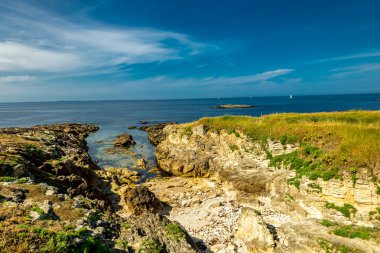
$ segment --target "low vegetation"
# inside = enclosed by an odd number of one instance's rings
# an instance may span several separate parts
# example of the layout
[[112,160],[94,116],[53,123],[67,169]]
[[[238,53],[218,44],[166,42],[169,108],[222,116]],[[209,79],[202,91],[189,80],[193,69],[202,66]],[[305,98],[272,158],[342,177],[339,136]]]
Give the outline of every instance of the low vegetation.
[[369,220],[379,220],[380,222],[380,207],[377,207],[376,210],[372,211],[369,212]]
[[334,209],[339,212],[343,214],[345,217],[350,218],[350,217],[352,213],[356,213],[357,209],[353,206],[350,204],[346,203],[342,206],[338,206],[332,203],[329,203],[329,202],[325,204],[325,207],[330,209]]
[[179,225],[173,223],[169,223],[167,226],[166,231],[167,235],[174,239],[176,241],[180,241],[180,239],[184,237],[184,233],[183,231]]
[[138,251],[138,253],[160,253],[164,250],[163,249],[158,239],[156,238],[146,238],[143,242],[141,247]]
[[350,176],[355,184],[363,167],[369,168],[373,176],[379,174],[380,154],[379,150],[380,144],[380,111],[348,111],[343,112],[296,114],[275,114],[258,117],[238,116],[226,116],[200,119],[196,124],[203,124],[205,128],[219,132],[225,130],[230,133],[242,132],[252,140],[260,142],[265,149],[268,139],[280,141],[283,145],[297,143],[301,144],[301,149],[289,154],[271,158],[271,164],[275,166],[284,163],[297,171],[297,176],[289,182],[298,186],[300,177],[306,176],[312,179],[320,178],[327,180],[344,175]]
[[336,223],[329,220],[325,220],[325,219],[321,221],[320,224],[326,227],[330,227],[338,225]]
[[359,238],[364,240],[368,240],[371,238],[378,239],[380,235],[380,228],[365,227],[361,226],[351,225],[341,225],[335,222],[328,220],[321,220],[320,224],[328,228],[330,228],[330,233],[332,233],[338,236],[349,238]]
[[352,253],[357,252],[357,251],[345,245],[333,243],[328,240],[324,238],[318,238],[317,241],[321,248],[327,253],[337,252],[342,253]]
[[26,224],[18,224],[10,231],[8,231],[6,237],[3,237],[1,241],[1,246],[10,249],[16,246],[18,250],[27,250],[31,245],[35,245],[39,252],[94,252],[101,253],[110,252],[107,246],[98,238],[88,233],[87,229],[83,228],[75,231],[72,227],[62,228],[58,230],[53,226],[44,226],[44,227]]
[[349,238],[358,238],[367,240],[370,238],[371,232],[376,232],[374,229],[365,227],[355,227],[357,226],[347,225],[349,226],[345,226],[334,229],[333,232],[336,235]]

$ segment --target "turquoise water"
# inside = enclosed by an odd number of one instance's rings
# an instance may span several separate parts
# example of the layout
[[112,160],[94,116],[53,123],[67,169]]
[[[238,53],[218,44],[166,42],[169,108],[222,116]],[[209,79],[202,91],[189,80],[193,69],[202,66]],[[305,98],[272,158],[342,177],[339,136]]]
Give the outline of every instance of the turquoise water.
[[[201,117],[224,115],[228,114],[260,116],[265,114],[287,112],[305,112],[338,111],[358,109],[373,110],[380,110],[379,94],[359,94],[351,95],[300,96],[294,95],[292,100],[287,97],[232,98],[210,99],[168,100],[122,101],[59,102],[19,103],[0,103],[0,127],[21,126],[30,126],[38,124],[60,123],[67,122],[93,123],[99,126],[101,130],[89,136],[88,141],[91,154],[94,160],[99,160],[99,164],[104,167],[110,166],[115,167],[127,167],[132,168],[136,167],[136,158],[143,158],[154,165],[154,148],[147,140],[145,132],[136,129],[130,130],[126,128],[133,125],[141,127],[140,121],[147,121],[151,124],[170,121],[183,122],[193,121]],[[106,154],[105,149],[112,146],[112,139],[117,135],[124,132],[131,133],[138,144],[133,149],[135,157],[121,153],[112,155]],[[216,109],[215,106],[221,104],[250,104],[258,107],[246,109]]]

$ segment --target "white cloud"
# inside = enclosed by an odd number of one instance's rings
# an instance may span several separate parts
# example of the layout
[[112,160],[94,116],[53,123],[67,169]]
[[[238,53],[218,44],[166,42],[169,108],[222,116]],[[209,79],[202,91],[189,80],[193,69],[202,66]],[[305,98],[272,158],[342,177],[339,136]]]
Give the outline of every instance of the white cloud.
[[12,72],[23,71],[59,71],[71,69],[75,68],[83,64],[83,60],[79,57],[71,53],[65,53],[26,45],[19,43],[7,41],[8,42],[0,42],[0,71],[8,71]]
[[23,4],[13,4],[9,2],[7,6],[0,3],[0,22],[2,26],[0,30],[0,71],[9,71],[13,72],[30,71],[52,72],[73,70],[78,68],[111,67],[120,64],[133,64],[159,62],[179,59],[199,53],[207,46],[190,40],[188,36],[183,34],[147,28],[115,27],[86,20],[76,23],[64,19],[52,13]]
[[380,63],[370,63],[366,64],[362,64],[356,65],[340,68],[333,69],[332,72],[334,72],[333,77],[339,77],[339,78],[348,76],[361,74],[371,72],[379,72],[380,74]]
[[14,76],[8,75],[10,76],[0,76],[0,84],[3,83],[7,83],[22,82],[34,80],[37,78],[35,76],[23,75],[18,75]]

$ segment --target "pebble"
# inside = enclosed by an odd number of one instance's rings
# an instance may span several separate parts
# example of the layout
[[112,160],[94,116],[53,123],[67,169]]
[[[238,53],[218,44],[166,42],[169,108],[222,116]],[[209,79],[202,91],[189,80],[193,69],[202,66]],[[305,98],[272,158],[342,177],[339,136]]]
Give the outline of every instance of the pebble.
[[50,196],[55,195],[55,191],[50,189],[48,189],[45,193],[45,195]]

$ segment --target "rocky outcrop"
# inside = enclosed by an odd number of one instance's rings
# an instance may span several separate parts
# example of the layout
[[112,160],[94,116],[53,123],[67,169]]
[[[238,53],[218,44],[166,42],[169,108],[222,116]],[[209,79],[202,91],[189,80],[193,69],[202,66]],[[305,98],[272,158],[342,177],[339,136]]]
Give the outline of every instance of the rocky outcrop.
[[[231,190],[240,204],[251,209],[245,209],[242,214],[237,235],[244,243],[245,252],[310,252],[321,251],[323,247],[321,241],[326,241],[334,245],[344,245],[355,250],[369,252],[376,252],[380,251],[375,240],[368,241],[352,240],[332,234],[333,229],[327,229],[319,224],[323,220],[330,220],[339,224],[375,227],[379,225],[379,221],[370,217],[380,205],[380,196],[376,193],[377,189],[376,183],[359,178],[354,185],[351,178],[333,179],[326,181],[322,179],[310,180],[305,177],[301,178],[299,188],[288,184],[288,179],[294,177],[294,172],[286,167],[276,168],[270,167],[266,152],[271,152],[274,156],[292,152],[297,149],[298,145],[288,144],[284,145],[277,141],[267,141],[266,150],[258,143],[253,142],[241,132],[229,133],[223,130],[218,133],[205,130],[202,125],[169,125],[163,129],[163,135],[167,137],[159,143],[156,149],[157,163],[161,169],[173,175],[191,177],[204,177],[216,179]],[[257,234],[249,234],[254,230]],[[349,209],[348,212],[342,209]]]
[[220,105],[216,106],[216,108],[221,109],[231,109],[246,108],[253,108],[257,106],[242,104],[226,104],[224,105]]
[[29,177],[38,182],[48,182],[58,188],[61,193],[65,193],[72,195],[85,194],[97,198],[103,198],[101,193],[96,188],[96,181],[97,177],[94,171],[100,169],[91,159],[88,153],[85,139],[90,133],[99,129],[93,125],[71,124],[62,124],[60,125],[37,126],[30,128],[6,128],[0,129],[0,172],[2,176]]
[[136,144],[136,143],[131,135],[127,133],[123,133],[123,134],[117,136],[114,141],[114,146],[117,147],[123,147],[128,148]]
[[165,139],[166,136],[164,131],[162,130],[168,125],[172,125],[177,124],[174,122],[169,122],[165,123],[162,123],[150,126],[144,126],[139,128],[139,129],[147,132],[148,134],[148,140],[154,145],[158,145],[158,143]]
[[241,244],[239,240],[235,235],[240,214],[241,207],[235,200],[234,195],[229,195],[218,182],[209,179],[197,178],[169,177],[162,180],[158,178],[152,181],[146,182],[145,185],[162,201],[170,205],[170,211],[166,214],[169,219],[179,222],[186,230],[196,243],[202,252],[209,252],[210,249],[213,252],[227,253],[234,252],[242,252]]
[[152,245],[144,245],[146,240],[150,240],[150,244],[156,244],[157,249],[161,247],[165,252],[180,253],[195,252],[199,252],[199,250],[195,243],[185,230],[178,223],[170,221],[166,216],[160,214],[163,209],[164,205],[146,186],[138,185],[126,193],[125,200],[127,207],[132,214],[128,219],[129,224],[134,224],[135,230],[126,230],[122,236],[129,238],[129,241],[134,241],[134,238],[139,238],[142,234],[147,239],[143,240],[143,245],[139,248],[144,252],[155,252],[153,249],[145,247],[152,247]]
[[[0,129],[0,245],[10,252],[115,252],[138,252],[197,252],[197,247],[184,229],[178,224],[159,214],[163,205],[148,189],[142,186],[134,187],[140,173],[123,168],[109,168],[103,171],[90,158],[85,139],[89,133],[98,130],[95,125],[63,124],[59,125],[38,126],[29,128],[12,128]],[[133,213],[126,215],[121,211],[128,206]]]

